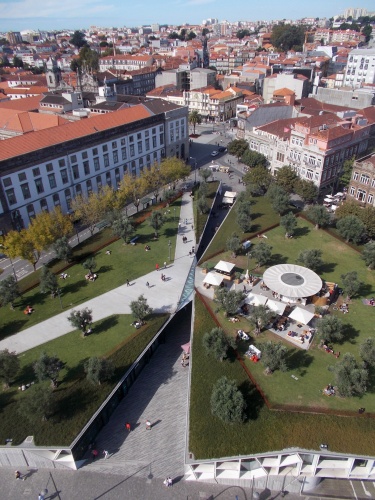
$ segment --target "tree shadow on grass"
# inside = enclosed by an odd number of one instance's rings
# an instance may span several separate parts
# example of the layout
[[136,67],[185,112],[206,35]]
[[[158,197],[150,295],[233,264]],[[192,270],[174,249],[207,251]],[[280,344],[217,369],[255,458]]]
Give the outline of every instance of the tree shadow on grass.
[[100,334],[112,328],[118,324],[118,317],[115,315],[106,318],[98,322],[93,326],[91,336]]
[[[83,388],[77,388],[75,389],[66,390],[61,391],[61,396],[56,402],[56,411],[53,416],[53,420],[62,421],[73,418],[76,415],[77,411],[84,411],[86,406],[91,403],[91,391]],[[62,394],[66,391],[66,395]]]
[[[8,337],[19,332],[22,328],[27,322],[27,321],[26,317],[25,319],[17,319],[4,324],[0,329],[0,340],[3,340]],[[14,311],[15,314],[17,314],[17,311]]]
[[251,219],[254,220],[263,216],[265,214],[261,213],[252,213],[251,215]]
[[109,271],[113,270],[113,266],[111,265],[102,265],[98,270],[97,272],[98,274],[103,273],[109,272]]
[[295,349],[291,351],[287,357],[286,362],[289,370],[294,370],[298,369],[301,377],[306,374],[306,370],[302,370],[302,368],[307,368],[314,360],[313,356],[304,350]]
[[35,308],[39,306],[44,305],[47,300],[48,299],[52,300],[51,297],[50,293],[46,293],[44,294],[40,292],[38,292],[29,297],[22,297],[20,302],[21,304],[22,309],[23,309],[28,305],[29,305],[35,309]]
[[78,364],[73,367],[67,369],[67,372],[64,377],[61,383],[70,383],[76,381],[85,376],[84,367],[85,362],[89,359],[87,358],[80,360]]
[[319,274],[330,273],[334,271],[337,265],[337,263],[330,262],[332,263],[323,263],[319,268]]
[[270,259],[268,263],[267,264],[269,267],[274,265],[287,263],[288,261],[287,257],[281,254],[277,253],[273,254],[272,254]]
[[246,416],[246,420],[255,420],[258,418],[260,410],[264,405],[264,401],[259,392],[256,388],[250,381],[251,380],[247,380],[239,385],[239,389],[243,395],[244,399],[246,403],[246,408],[245,412]]
[[251,229],[250,233],[256,233],[262,229],[260,228],[262,228],[260,224],[253,224],[251,225]]
[[374,295],[374,290],[370,284],[366,283],[362,283],[358,292],[356,296],[357,298],[360,297],[365,297],[369,296]]
[[336,342],[341,345],[347,342],[351,343],[352,345],[356,344],[356,340],[355,339],[360,336],[360,331],[354,328],[354,326],[350,324],[344,324],[343,327],[342,334],[343,332],[343,337],[340,341]]
[[62,289],[62,296],[66,295],[68,293],[75,293],[79,291],[82,287],[88,286],[88,280],[84,279],[77,281],[73,283],[66,283]]
[[177,232],[177,228],[165,228],[164,232],[164,236],[167,238],[171,238],[176,236]]
[[298,227],[294,230],[293,237],[295,239],[297,239],[307,235],[310,231],[310,228],[306,227]]

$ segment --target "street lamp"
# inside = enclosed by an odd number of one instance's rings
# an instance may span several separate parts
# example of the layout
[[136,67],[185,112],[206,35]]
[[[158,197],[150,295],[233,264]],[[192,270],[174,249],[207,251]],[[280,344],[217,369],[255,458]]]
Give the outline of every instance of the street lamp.
[[169,261],[171,261],[171,242],[169,239],[168,243],[169,255]]
[[197,163],[197,162],[196,158],[192,157],[188,157],[191,159],[189,160],[194,160],[194,170],[195,174],[194,183],[195,185],[197,181],[196,177]]

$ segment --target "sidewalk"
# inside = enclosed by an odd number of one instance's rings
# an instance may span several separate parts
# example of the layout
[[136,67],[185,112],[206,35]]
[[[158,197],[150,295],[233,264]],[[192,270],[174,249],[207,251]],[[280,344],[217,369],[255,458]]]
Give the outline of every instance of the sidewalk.
[[[167,263],[166,270],[155,271],[140,277],[131,283],[129,287],[125,284],[93,299],[81,304],[73,309],[81,309],[85,307],[92,309],[94,322],[115,314],[130,314],[130,303],[142,294],[146,297],[150,306],[157,312],[172,312],[176,310],[192,262],[192,258],[188,253],[195,244],[195,238],[192,226],[194,222],[192,200],[187,192],[183,194],[180,215],[180,223],[176,245],[174,261]],[[20,353],[66,334],[73,330],[67,318],[73,308],[9,337],[0,342],[0,350],[6,349]],[[160,280],[161,272],[166,275],[167,281]],[[182,235],[187,236],[187,243],[183,244]],[[151,287],[145,286],[148,281]]]

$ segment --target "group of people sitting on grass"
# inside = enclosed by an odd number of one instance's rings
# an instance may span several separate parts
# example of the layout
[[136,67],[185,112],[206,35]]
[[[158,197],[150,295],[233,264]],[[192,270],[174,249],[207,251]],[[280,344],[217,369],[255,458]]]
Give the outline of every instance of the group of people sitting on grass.
[[98,275],[95,273],[89,272],[89,273],[85,275],[85,279],[91,281],[95,281],[97,279]]

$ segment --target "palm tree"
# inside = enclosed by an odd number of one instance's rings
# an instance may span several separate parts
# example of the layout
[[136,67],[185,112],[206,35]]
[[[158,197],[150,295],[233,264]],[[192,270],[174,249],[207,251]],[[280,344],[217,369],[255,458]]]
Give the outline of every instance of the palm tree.
[[189,115],[188,119],[189,123],[189,124],[193,125],[194,129],[194,134],[195,136],[196,125],[201,123],[202,120],[200,115],[197,110],[193,110]]

